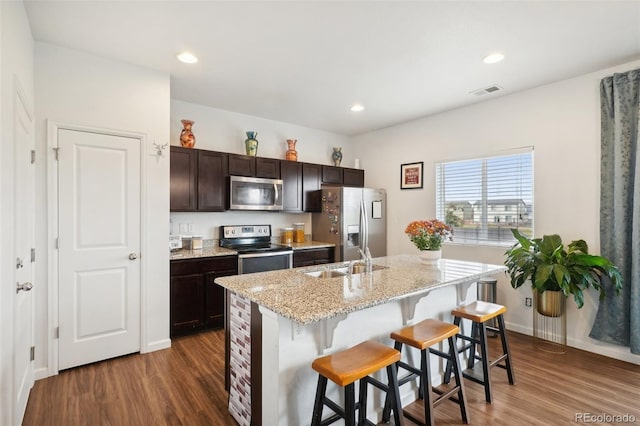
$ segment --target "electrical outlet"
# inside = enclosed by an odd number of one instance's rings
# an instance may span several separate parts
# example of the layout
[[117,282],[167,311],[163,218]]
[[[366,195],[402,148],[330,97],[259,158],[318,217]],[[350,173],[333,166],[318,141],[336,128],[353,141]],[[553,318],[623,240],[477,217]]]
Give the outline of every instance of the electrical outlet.
[[525,297],[525,306],[528,307],[532,307],[532,298],[530,297]]

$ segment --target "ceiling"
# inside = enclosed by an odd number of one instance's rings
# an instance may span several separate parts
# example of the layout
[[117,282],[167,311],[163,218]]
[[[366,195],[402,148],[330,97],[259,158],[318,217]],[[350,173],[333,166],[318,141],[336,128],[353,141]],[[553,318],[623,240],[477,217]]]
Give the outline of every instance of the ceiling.
[[[582,74],[640,58],[640,0],[572,1],[348,1],[254,1],[38,1],[24,0],[34,39],[158,70],[171,75],[171,98],[347,135],[355,135]],[[176,54],[186,49],[200,57],[196,65],[186,65],[176,61]],[[495,51],[504,52],[505,60],[495,65],[483,64],[482,57]],[[495,84],[505,88],[501,91],[477,97],[469,92]],[[359,113],[349,111],[353,103],[361,103],[366,109]]]

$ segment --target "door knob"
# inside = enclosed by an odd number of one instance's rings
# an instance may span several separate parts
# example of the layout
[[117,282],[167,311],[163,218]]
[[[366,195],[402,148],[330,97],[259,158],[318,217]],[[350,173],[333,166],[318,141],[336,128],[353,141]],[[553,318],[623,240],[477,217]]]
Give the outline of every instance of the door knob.
[[33,288],[33,284],[30,282],[26,282],[22,284],[21,285],[18,281],[16,284],[16,293],[18,293],[22,290],[23,291],[29,291]]
[[137,258],[137,254],[135,253],[130,253],[129,256],[128,256],[130,260],[136,260]]

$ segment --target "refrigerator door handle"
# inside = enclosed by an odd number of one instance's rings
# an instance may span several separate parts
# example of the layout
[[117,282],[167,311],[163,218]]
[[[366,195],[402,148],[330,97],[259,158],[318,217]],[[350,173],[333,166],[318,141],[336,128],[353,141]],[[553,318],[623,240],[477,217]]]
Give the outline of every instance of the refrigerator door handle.
[[364,200],[361,200],[361,207],[363,221],[364,233],[363,239],[364,243],[363,251],[364,249],[365,251],[369,244],[368,242],[369,234],[368,217],[366,208],[366,204]]
[[360,200],[360,228],[359,230],[360,234],[359,243],[359,247],[361,251],[365,251],[364,250],[366,246],[365,241],[365,232],[366,234],[365,225],[365,218],[364,213],[363,202],[364,201]]

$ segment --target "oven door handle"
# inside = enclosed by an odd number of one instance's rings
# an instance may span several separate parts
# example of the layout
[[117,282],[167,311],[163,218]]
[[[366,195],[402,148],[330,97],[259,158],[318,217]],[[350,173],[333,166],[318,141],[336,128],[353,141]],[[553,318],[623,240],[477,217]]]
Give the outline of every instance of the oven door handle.
[[294,251],[279,251],[275,252],[257,253],[246,254],[242,254],[238,256],[239,259],[265,257],[284,255],[292,255]]

